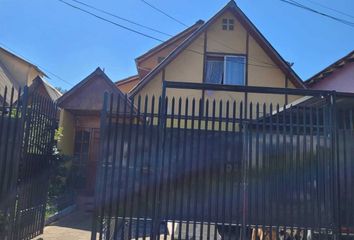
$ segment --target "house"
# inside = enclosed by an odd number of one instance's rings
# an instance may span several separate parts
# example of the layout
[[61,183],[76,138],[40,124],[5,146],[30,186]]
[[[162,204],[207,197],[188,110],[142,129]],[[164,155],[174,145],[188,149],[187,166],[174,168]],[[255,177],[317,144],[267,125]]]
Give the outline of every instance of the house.
[[[61,95],[61,93],[43,79],[48,76],[35,65],[5,49],[0,47],[0,103],[4,100],[8,103],[11,97],[10,90],[14,87],[14,102],[17,98],[19,89],[23,89],[25,86],[29,86],[30,93],[37,92],[43,96],[48,97],[54,101],[56,101]],[[7,86],[8,92],[5,100],[4,98],[4,90]]]
[[[209,20],[201,25],[156,66],[147,74],[143,77],[129,93],[134,100],[138,95],[159,96],[162,91],[162,81],[169,81],[225,84],[251,86],[262,86],[284,88],[307,88],[299,77],[252,23],[236,4],[234,1],[230,1],[227,5]],[[189,90],[167,90],[167,97],[190,97],[206,99],[236,100],[247,102],[263,102],[283,105],[296,99],[297,97],[290,96],[255,94],[248,94],[217,92]]]
[[323,90],[335,90],[339,92],[347,92],[354,93],[354,51],[351,51],[350,53],[333,63],[313,76],[304,82],[308,88],[312,89]]
[[[131,103],[136,103],[139,95],[144,97],[161,96],[163,81],[171,81],[219,84],[284,88],[306,88],[302,81],[289,65],[272,46],[239,8],[234,1],[230,2],[206,22],[200,20],[185,30],[135,59],[137,74],[117,82],[114,84],[104,72],[99,68],[60,98],[57,103],[61,109],[61,116],[60,125],[63,129],[63,137],[59,147],[63,154],[75,156],[77,163],[84,172],[86,181],[85,186],[88,193],[92,193],[99,142],[99,113],[101,109],[104,92],[115,93],[119,95],[126,93],[132,102],[126,102],[132,107]],[[262,102],[284,105],[298,98],[297,96],[261,94],[226,93],[222,92],[194,90],[174,90],[168,89],[167,97],[176,97],[201,99],[234,100],[248,102]],[[143,105],[145,97],[142,101]]]

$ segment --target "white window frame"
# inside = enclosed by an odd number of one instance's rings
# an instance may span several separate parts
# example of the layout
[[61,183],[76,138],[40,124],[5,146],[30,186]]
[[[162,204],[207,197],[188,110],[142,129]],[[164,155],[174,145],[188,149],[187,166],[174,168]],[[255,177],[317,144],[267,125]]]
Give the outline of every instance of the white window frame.
[[[246,56],[242,55],[224,55],[224,67],[223,80],[223,84],[226,85],[225,83],[226,75],[226,62],[227,62],[226,60],[228,57],[233,58],[231,57],[236,57],[240,58],[241,57],[245,60],[244,69],[243,80],[243,84],[241,85],[232,84],[232,85],[241,86],[246,86],[246,71],[247,71],[246,67],[247,63],[247,59]],[[229,83],[228,85],[230,85]]]

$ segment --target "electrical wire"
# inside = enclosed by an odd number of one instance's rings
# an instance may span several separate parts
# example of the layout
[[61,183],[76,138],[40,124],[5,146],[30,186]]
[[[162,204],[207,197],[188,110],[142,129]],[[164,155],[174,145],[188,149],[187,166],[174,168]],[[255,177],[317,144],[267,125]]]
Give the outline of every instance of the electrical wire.
[[83,2],[78,0],[71,0],[74,2],[82,5],[95,10],[102,13],[106,14],[110,16],[118,19],[132,24],[146,29],[157,33],[171,37],[173,36],[173,35],[163,32],[159,30],[136,22],[123,17],[117,15],[102,9],[98,8],[94,6]]
[[164,11],[153,5],[145,0],[140,0],[140,1],[154,9],[164,15],[178,23],[186,27],[188,27],[188,25],[174,17]]
[[354,15],[351,15],[347,13],[336,9],[325,5],[315,1],[311,0],[305,0],[311,3],[322,7],[323,8],[333,11],[347,17],[353,18],[354,20]]
[[311,12],[328,18],[343,24],[347,25],[351,27],[354,27],[354,22],[349,21],[324,13],[309,7],[302,4],[293,0],[278,0],[280,1],[291,5],[297,7]]
[[[58,1],[80,11],[90,15],[103,21],[107,22],[116,26],[135,33],[154,40],[161,42],[165,42],[164,40],[160,39],[139,31],[125,26],[121,24],[119,24],[115,22],[100,16],[89,11],[69,3],[63,0],[56,0]],[[242,64],[246,64],[259,67],[268,68],[279,68],[277,67],[269,66],[251,63],[249,61],[248,63],[240,62]],[[186,51],[192,52],[200,55],[204,56],[205,54],[196,50],[187,48]]]

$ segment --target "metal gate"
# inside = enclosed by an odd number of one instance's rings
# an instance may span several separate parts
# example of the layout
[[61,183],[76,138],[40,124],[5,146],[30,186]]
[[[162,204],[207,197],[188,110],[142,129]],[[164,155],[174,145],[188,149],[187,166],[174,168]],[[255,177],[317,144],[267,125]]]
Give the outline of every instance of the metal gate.
[[53,155],[54,133],[57,124],[56,119],[57,109],[55,104],[50,100],[35,93],[28,94],[28,88],[26,87],[23,92],[19,91],[15,96],[15,89],[9,90],[5,89],[2,105],[0,111],[0,188],[1,192],[0,197],[0,233],[1,239],[31,239],[43,232],[46,202],[49,180],[51,155]]
[[[281,106],[271,104],[246,102],[165,98],[139,98],[134,102],[120,96],[106,96],[101,118],[101,152],[97,180],[95,217],[93,227],[92,239],[219,239],[353,239],[354,227],[354,209],[351,203],[354,196],[352,188],[354,182],[353,141],[353,109],[339,109],[335,106],[337,101],[335,92],[242,87],[236,89],[244,93],[310,95],[311,97],[292,105]],[[170,85],[174,87],[185,88],[197,88],[193,85]],[[203,84],[203,88],[215,87]],[[222,85],[222,91],[228,90]]]

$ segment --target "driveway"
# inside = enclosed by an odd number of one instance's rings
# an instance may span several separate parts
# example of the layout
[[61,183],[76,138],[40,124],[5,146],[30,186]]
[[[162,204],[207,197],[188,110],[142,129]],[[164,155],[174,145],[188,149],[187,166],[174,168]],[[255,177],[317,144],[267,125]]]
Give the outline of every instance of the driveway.
[[44,228],[44,233],[41,235],[32,240],[42,240],[40,239],[47,240],[90,240],[91,235],[92,213],[89,213],[77,210],[65,217],[49,225]]

